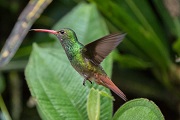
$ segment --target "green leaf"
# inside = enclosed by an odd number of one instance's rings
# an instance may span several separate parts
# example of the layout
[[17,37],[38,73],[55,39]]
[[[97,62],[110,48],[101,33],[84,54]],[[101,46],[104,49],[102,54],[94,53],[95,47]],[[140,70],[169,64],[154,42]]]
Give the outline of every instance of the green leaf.
[[[167,69],[168,69],[172,62],[171,62],[169,54],[169,50],[167,49],[167,45],[165,39],[166,37],[162,35],[162,30],[158,23],[152,10],[148,4],[148,1],[146,0],[140,3],[136,0],[133,1],[129,0],[124,0],[126,1],[121,0],[121,2],[116,1],[108,0],[105,2],[102,0],[91,0],[89,1],[95,2],[98,7],[103,14],[116,28],[121,29],[129,34],[126,36],[130,38],[127,42],[131,42],[138,50],[139,53],[134,52],[135,55],[143,55],[141,56],[137,56],[142,58],[146,61],[151,61],[155,67],[157,67],[162,70]],[[130,47],[129,50],[133,52],[133,49],[132,51]],[[142,10],[143,6],[145,8]]]
[[114,53],[113,51],[113,56],[114,60],[118,62],[122,67],[129,68],[135,68],[144,69],[152,66],[151,65],[151,64],[147,62],[146,62],[139,58],[135,56],[131,55],[120,55],[116,50]]
[[[81,77],[72,69],[63,51],[54,49],[44,49],[40,48],[36,45],[34,45],[30,60],[29,61],[27,68],[25,72],[26,73],[26,77],[31,93],[35,98],[37,100],[38,106],[41,111],[43,115],[46,115],[46,118],[50,120],[55,119],[73,118],[80,119],[85,119],[86,115],[83,116],[79,113],[83,113],[83,109],[85,109],[85,106],[81,106],[77,104],[85,104],[85,99],[83,99],[88,93],[88,89],[85,87],[80,87],[80,85],[82,85],[81,81]],[[72,87],[72,83],[74,84]],[[67,74],[62,74],[65,73]],[[76,89],[79,88],[81,89]]]
[[[38,109],[43,117],[41,118],[46,118],[48,120],[70,119],[74,119],[83,120],[88,119],[87,110],[86,106],[87,96],[89,92],[90,87],[93,87],[101,91],[105,91],[108,93],[110,93],[109,89],[94,83],[91,85],[82,86],[83,79],[72,67],[68,59],[57,38],[55,38],[59,47],[51,48],[49,47],[41,48],[34,44],[32,52],[27,66],[25,72],[26,79],[32,95],[34,96],[37,101],[38,105]],[[77,33],[77,37],[80,38],[79,41],[84,43],[88,43],[98,38],[108,34],[108,31],[105,23],[99,15],[95,6],[96,5],[83,3],[74,8],[74,9],[55,25],[58,29],[66,27],[73,29]],[[112,100],[106,97],[99,98],[101,102],[100,105],[101,106],[100,111],[100,119],[108,120],[112,118]],[[104,68],[108,75],[111,75],[112,65],[112,55],[109,55],[103,63]]]
[[52,29],[59,30],[63,28],[69,28],[75,31],[78,38],[80,42],[84,43],[85,44],[89,43],[91,41],[101,37],[108,34],[108,30],[106,25],[104,21],[100,16],[97,10],[95,5],[94,4],[90,4],[80,3],[75,9],[70,12],[59,21],[55,25]]
[[[89,120],[99,120],[100,112],[100,95],[99,91],[94,89],[93,87],[90,91],[87,102],[87,108],[88,116]],[[95,98],[97,99],[94,99]]]
[[150,101],[150,100],[142,98],[138,99],[136,99],[129,101],[123,105],[123,106],[119,108],[117,112],[115,114],[113,118],[113,120],[164,120],[164,118],[161,112],[154,102]]
[[107,92],[103,91],[99,91],[99,92],[101,96],[106,97],[114,101],[115,100],[113,96],[109,95]]
[[165,1],[161,0],[154,0],[151,2],[153,2],[159,14],[157,15],[160,15],[162,20],[164,24],[172,34],[175,34],[176,32],[176,27],[173,21],[173,19],[171,15],[169,13],[166,7],[165,6]]

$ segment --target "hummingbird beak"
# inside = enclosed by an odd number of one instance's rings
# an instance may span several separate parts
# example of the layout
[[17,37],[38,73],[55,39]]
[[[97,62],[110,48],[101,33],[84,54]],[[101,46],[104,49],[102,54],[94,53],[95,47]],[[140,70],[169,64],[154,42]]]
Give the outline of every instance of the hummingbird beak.
[[45,29],[31,29],[30,31],[43,32],[45,32],[57,35],[58,33],[58,31]]

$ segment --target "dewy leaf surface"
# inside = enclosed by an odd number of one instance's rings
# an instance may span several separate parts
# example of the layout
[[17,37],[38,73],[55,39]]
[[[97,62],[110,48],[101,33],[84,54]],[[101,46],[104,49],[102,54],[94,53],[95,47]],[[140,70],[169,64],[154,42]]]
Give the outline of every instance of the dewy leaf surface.
[[[80,120],[84,120],[88,119],[86,106],[87,98],[90,88],[91,87],[108,92],[109,94],[109,90],[103,86],[97,85],[94,83],[91,85],[88,84],[85,86],[82,85],[83,79],[73,68],[70,63],[67,57],[58,40],[57,39],[57,44],[59,44],[59,48],[51,48],[47,47],[45,48],[41,48],[34,44],[32,53],[31,54],[30,59],[25,72],[26,77],[28,85],[33,96],[37,101],[39,110],[42,116],[42,118],[46,118],[48,120],[71,119]],[[58,30],[62,28],[71,28],[76,32],[80,42],[86,44],[108,34],[108,31],[105,23],[98,13],[96,9],[95,5],[82,3],[76,7],[57,23],[53,29]],[[111,119],[112,115],[112,100],[106,97],[100,97],[100,119],[107,120]],[[103,62],[103,67],[109,76],[111,75],[112,65],[112,55],[109,55]]]
[[86,103],[86,99],[85,99],[88,93],[88,87],[84,87],[83,88],[81,79],[82,79],[70,65],[68,60],[67,60],[66,56],[62,50],[50,49],[46,49],[40,48],[36,45],[34,45],[32,55],[31,53],[31,58],[27,67],[26,72],[26,77],[28,81],[29,88],[31,89],[32,94],[35,98],[37,100],[38,106],[43,114],[46,115],[47,120],[48,119],[64,119],[66,118],[83,119],[87,118],[85,113],[83,117],[84,110],[86,107],[84,104]]

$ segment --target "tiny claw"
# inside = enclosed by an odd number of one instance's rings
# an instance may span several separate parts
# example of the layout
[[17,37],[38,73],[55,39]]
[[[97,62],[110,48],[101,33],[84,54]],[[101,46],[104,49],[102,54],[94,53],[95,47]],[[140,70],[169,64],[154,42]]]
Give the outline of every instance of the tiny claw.
[[92,85],[92,81],[88,80],[89,81]]

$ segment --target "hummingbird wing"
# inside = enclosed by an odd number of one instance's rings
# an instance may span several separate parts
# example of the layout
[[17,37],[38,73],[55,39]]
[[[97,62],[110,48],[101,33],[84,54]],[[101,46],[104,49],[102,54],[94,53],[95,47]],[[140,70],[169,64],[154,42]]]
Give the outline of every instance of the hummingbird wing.
[[117,47],[120,42],[122,41],[126,34],[114,33],[115,34],[111,34],[101,38],[97,40],[86,45],[85,48],[84,54],[90,59],[91,59],[94,64],[99,65],[104,59],[113,49]]

